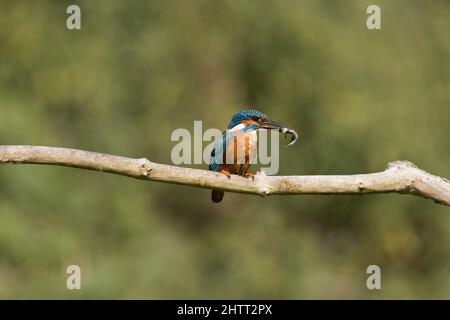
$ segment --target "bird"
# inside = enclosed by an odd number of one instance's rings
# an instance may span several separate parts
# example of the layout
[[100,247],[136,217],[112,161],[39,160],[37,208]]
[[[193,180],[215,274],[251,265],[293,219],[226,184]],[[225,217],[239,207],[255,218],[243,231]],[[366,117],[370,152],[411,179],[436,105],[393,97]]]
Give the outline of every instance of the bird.
[[[277,130],[285,134],[291,134],[292,138],[288,146],[296,142],[298,138],[298,134],[290,127],[273,121],[268,119],[267,115],[254,109],[245,109],[234,114],[226,129],[215,143],[211,155],[209,166],[210,171],[220,172],[230,179],[232,174],[235,174],[246,177],[251,177],[254,181],[254,174],[248,171],[252,163],[255,163],[255,158],[257,154],[258,141],[257,130]],[[212,190],[211,198],[214,203],[222,202],[224,191],[220,190]]]

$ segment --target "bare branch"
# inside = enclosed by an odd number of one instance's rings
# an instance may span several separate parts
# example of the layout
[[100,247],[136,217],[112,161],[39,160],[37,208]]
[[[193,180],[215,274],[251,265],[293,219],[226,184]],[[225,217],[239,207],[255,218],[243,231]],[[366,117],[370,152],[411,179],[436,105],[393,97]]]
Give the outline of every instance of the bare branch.
[[396,161],[389,164],[387,169],[381,172],[367,174],[345,175],[276,176],[256,175],[254,180],[235,175],[229,180],[222,174],[208,171],[154,163],[144,158],[136,159],[74,149],[38,146],[0,146],[0,163],[59,165],[107,172],[141,179],[235,192],[254,194],[265,196],[276,194],[358,194],[391,193],[411,194],[425,198],[431,199],[440,204],[450,205],[450,181],[440,177],[432,175],[418,168],[413,164],[407,161]]

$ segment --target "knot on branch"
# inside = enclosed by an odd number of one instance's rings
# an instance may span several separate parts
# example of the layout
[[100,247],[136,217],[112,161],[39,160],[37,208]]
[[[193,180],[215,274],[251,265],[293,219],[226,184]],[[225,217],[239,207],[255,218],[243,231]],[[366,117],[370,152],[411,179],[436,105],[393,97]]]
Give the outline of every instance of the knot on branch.
[[363,191],[367,188],[366,187],[363,181],[358,181],[358,189],[359,191]]
[[152,172],[151,162],[146,158],[142,158],[138,159],[138,162],[143,176],[147,177],[150,176],[151,170]]
[[398,161],[389,162],[388,165],[387,169],[392,169],[399,168],[397,169],[406,168],[418,168],[415,164],[409,161],[405,160],[396,160]]

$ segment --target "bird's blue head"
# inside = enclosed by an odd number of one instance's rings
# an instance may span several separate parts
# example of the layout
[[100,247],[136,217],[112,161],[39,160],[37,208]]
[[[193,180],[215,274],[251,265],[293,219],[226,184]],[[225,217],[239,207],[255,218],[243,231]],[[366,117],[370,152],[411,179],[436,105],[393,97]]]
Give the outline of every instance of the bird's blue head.
[[266,115],[256,110],[252,109],[246,109],[238,112],[233,116],[227,128],[228,129],[230,129],[240,124],[249,125],[255,124],[253,123],[260,120],[258,119],[267,119]]

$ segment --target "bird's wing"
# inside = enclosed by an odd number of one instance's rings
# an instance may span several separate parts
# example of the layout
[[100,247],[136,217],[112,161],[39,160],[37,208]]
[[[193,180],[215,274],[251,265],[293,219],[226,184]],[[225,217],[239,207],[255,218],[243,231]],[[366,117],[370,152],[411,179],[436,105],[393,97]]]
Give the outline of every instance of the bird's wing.
[[224,152],[226,152],[227,145],[232,141],[235,134],[236,133],[230,130],[225,130],[216,142],[215,146],[211,153],[209,168],[210,171],[219,171],[219,170],[224,163]]

